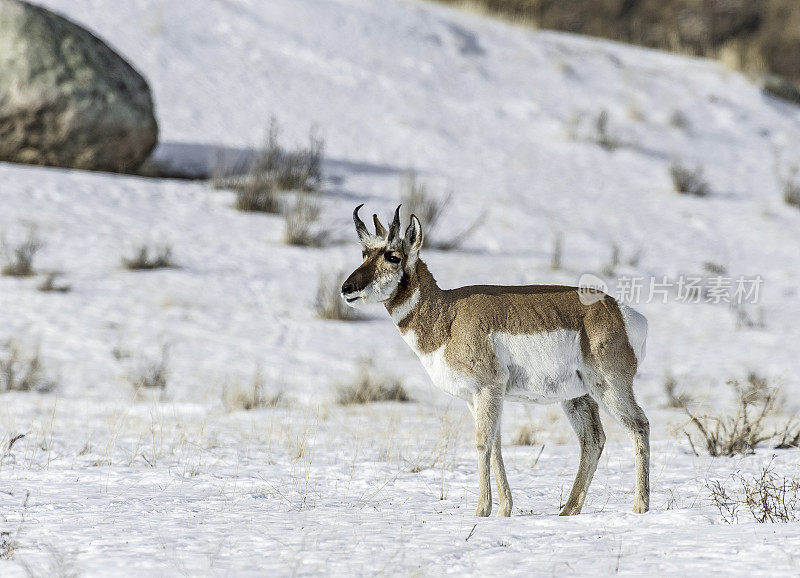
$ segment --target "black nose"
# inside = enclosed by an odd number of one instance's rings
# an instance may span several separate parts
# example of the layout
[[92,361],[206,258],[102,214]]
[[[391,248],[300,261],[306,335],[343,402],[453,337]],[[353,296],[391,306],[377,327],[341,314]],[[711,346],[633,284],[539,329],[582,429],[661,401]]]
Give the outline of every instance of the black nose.
[[352,293],[356,291],[354,283],[347,281],[341,287],[342,294],[347,294]]

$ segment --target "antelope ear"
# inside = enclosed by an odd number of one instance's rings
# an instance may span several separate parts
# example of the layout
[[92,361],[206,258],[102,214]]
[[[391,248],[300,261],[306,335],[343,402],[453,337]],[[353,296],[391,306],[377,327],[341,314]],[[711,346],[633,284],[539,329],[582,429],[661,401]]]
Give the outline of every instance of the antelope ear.
[[411,216],[411,221],[406,231],[404,240],[408,254],[412,254],[418,252],[422,246],[423,240],[423,233],[420,221],[413,213]]

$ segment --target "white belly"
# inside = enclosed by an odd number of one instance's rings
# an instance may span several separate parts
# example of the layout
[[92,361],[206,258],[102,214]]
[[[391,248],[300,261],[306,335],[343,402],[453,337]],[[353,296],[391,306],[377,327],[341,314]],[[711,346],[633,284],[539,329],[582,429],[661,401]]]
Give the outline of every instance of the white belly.
[[[581,365],[580,339],[577,331],[559,330],[552,332],[529,335],[517,335],[498,333],[492,335],[491,340],[500,373],[507,381],[506,397],[512,400],[542,403],[554,403],[585,395],[587,391],[578,375]],[[430,353],[421,353],[417,346],[417,337],[412,329],[401,335],[419,358],[434,385],[452,395],[470,401],[473,395],[483,384],[471,375],[455,370],[446,362],[444,354],[445,345]]]
[[584,395],[588,392],[579,376],[582,363],[579,334],[574,331],[562,329],[556,331],[527,335],[517,335],[502,333],[493,334],[491,338],[500,369],[507,370],[509,375],[506,395],[508,399],[546,403],[553,403],[570,399]]

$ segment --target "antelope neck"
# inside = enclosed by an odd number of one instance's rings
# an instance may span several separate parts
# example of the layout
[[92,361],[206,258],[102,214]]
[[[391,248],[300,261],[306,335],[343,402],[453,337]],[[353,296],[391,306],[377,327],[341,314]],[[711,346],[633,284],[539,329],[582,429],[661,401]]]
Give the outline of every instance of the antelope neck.
[[417,260],[413,272],[404,274],[393,296],[386,304],[386,308],[396,325],[402,330],[408,327],[414,319],[423,301],[428,303],[437,299],[441,291],[432,275],[423,261]]

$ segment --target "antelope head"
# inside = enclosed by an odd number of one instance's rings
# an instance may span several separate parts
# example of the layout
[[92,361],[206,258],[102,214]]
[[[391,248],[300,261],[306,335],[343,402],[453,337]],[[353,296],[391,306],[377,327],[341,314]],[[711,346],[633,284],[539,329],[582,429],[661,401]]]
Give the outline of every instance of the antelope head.
[[341,289],[342,295],[349,306],[356,307],[366,304],[386,302],[392,298],[404,275],[412,274],[422,245],[423,237],[420,220],[413,214],[405,233],[401,233],[400,205],[396,210],[388,232],[376,215],[372,215],[376,234],[370,233],[363,221],[358,217],[358,211],[364,205],[360,205],[353,211],[353,219],[362,249],[363,262],[344,282]]

